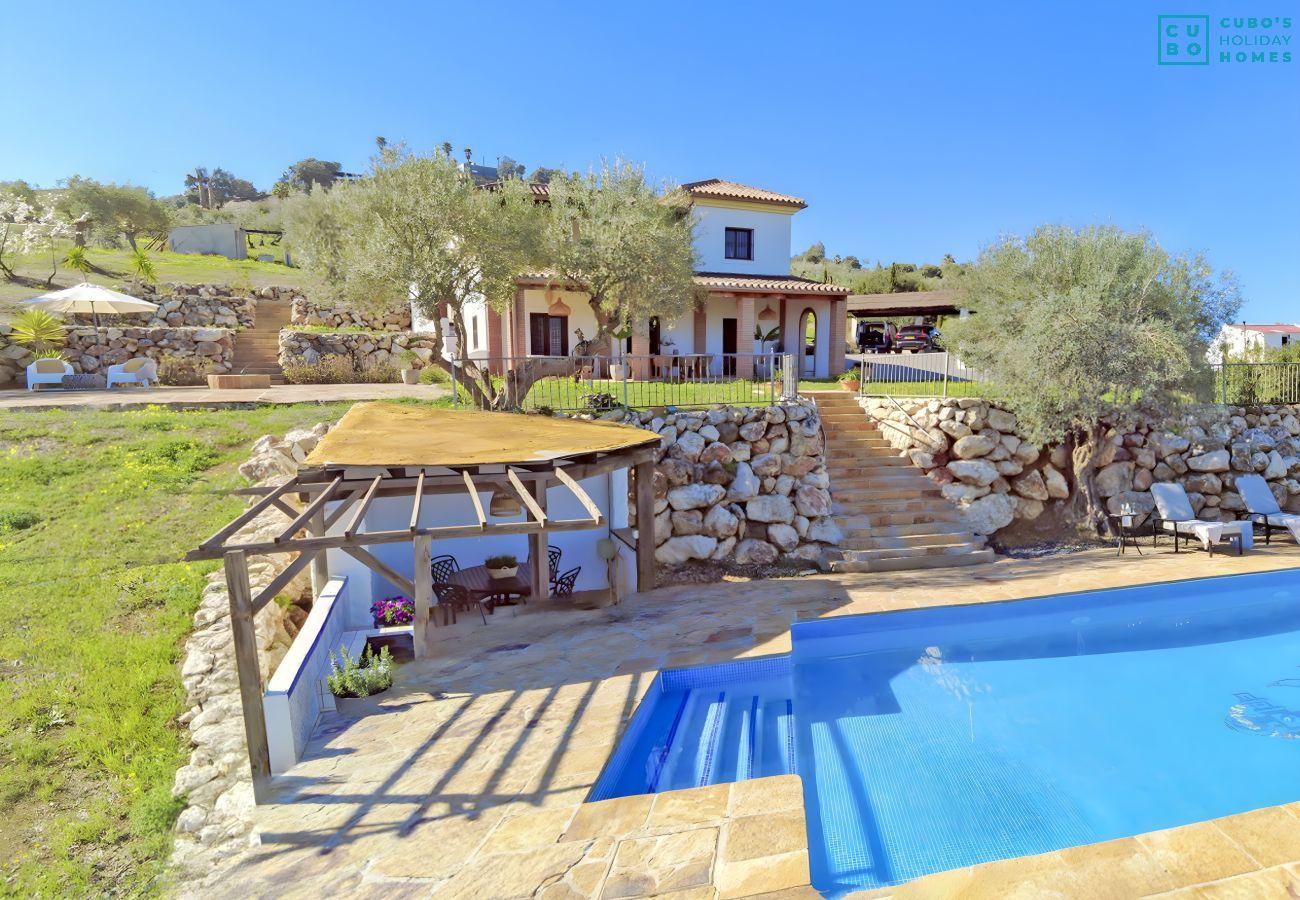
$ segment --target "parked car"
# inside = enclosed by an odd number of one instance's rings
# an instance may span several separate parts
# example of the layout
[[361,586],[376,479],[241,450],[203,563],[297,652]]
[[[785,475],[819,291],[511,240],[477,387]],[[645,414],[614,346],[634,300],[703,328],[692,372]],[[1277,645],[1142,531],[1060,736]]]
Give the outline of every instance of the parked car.
[[936,343],[937,331],[933,326],[919,325],[901,327],[893,343],[896,352],[908,352],[917,353],[934,351],[937,347]]
[[881,321],[858,320],[854,331],[854,335],[857,351],[864,354],[873,353],[890,353],[894,348],[894,342],[899,330],[892,323]]

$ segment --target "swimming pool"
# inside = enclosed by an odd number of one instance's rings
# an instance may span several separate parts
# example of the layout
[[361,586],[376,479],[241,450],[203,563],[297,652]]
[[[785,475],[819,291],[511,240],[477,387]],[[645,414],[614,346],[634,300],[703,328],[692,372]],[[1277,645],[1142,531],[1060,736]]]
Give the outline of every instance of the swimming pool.
[[893,884],[941,870],[1116,838],[1300,800],[1300,571],[1289,570],[1007,602],[833,618],[793,625],[790,655],[661,673],[639,708],[589,799],[662,791],[792,772],[803,777],[813,885],[827,895]]

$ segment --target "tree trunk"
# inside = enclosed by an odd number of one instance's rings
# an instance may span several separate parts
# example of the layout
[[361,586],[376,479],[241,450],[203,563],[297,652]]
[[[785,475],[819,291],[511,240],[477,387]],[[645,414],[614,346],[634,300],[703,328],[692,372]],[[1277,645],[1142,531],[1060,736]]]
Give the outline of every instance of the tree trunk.
[[1078,430],[1069,437],[1067,444],[1071,452],[1074,481],[1074,492],[1071,502],[1071,512],[1081,530],[1093,534],[1104,534],[1109,532],[1109,523],[1104,502],[1097,490],[1096,479],[1097,469],[1095,463],[1103,448],[1105,441],[1105,427],[1097,423],[1090,428]]
[[138,248],[137,247],[136,236],[134,232],[125,232],[125,235],[133,252],[137,252]]

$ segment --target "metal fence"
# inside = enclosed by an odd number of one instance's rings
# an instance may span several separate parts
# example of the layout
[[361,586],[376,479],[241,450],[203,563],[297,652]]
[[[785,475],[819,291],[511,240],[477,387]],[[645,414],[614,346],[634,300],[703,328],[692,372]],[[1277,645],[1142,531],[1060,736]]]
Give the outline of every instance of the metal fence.
[[1270,363],[1221,363],[1215,365],[1215,400],[1220,403],[1245,406],[1263,404],[1300,403],[1300,362],[1274,362]]
[[959,397],[981,395],[987,391],[987,379],[948,352],[912,354],[871,354],[853,357],[860,382],[859,393],[864,395],[891,396]]
[[784,397],[797,396],[798,380],[792,354],[691,354],[607,357],[487,357],[452,364],[453,403],[485,405],[468,387],[468,382],[490,382],[494,408],[537,409],[572,412],[602,412],[621,407],[699,407],[719,403],[754,405],[769,405]]

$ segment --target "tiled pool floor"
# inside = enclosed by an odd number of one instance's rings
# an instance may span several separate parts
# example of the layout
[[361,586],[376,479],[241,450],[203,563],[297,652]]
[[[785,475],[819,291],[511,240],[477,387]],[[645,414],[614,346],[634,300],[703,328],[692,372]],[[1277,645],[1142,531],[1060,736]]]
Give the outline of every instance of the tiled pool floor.
[[[624,726],[658,669],[787,652],[793,620],[964,602],[982,602],[1152,582],[1300,566],[1300,550],[1288,543],[1241,557],[1169,552],[1117,558],[1105,551],[932,572],[846,575],[663,588],[599,612],[547,608],[543,603],[501,612],[485,627],[470,620],[436,632],[436,658],[404,666],[386,713],[362,719],[324,721],[303,762],[277,781],[276,802],[257,809],[258,843],[198,883],[177,886],[181,893],[253,896],[732,897],[788,890],[796,897],[809,893],[803,807],[781,799],[799,794],[795,778],[582,804]],[[1096,845],[942,873],[879,892],[877,896],[1033,896],[1049,886],[1063,896],[1135,896],[1171,891],[1200,896],[1228,890],[1284,893],[1291,880],[1300,896],[1300,822],[1288,807],[1277,808]]]

